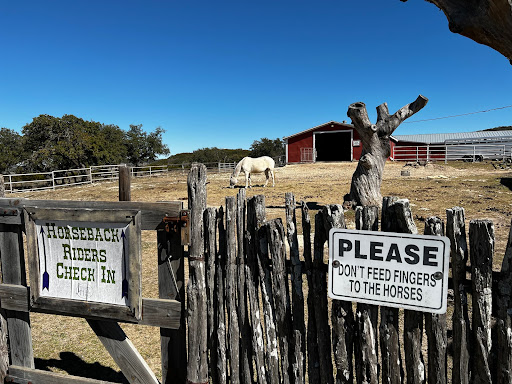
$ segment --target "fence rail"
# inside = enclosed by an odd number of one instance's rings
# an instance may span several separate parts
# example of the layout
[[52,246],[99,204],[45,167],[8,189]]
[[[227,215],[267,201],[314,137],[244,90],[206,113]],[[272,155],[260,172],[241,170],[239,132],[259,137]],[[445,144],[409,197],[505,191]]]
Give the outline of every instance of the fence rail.
[[399,146],[394,146],[390,159],[396,161],[445,161],[460,160],[474,162],[485,160],[512,161],[512,143],[505,143],[503,144],[476,144],[472,145],[466,144],[449,145]]
[[[53,190],[57,188],[109,181],[115,181],[119,179],[119,170],[120,164],[113,165],[105,165],[63,170],[36,173],[8,174],[4,175],[5,193],[25,192],[45,190]],[[164,175],[170,173],[178,173],[183,175],[187,175],[192,165],[191,163],[183,163],[179,164],[171,164],[156,166],[147,166],[131,167],[131,177],[151,177]],[[205,165],[210,172],[216,172],[221,173],[228,172],[232,172],[236,165],[236,162],[230,163],[205,163]]]

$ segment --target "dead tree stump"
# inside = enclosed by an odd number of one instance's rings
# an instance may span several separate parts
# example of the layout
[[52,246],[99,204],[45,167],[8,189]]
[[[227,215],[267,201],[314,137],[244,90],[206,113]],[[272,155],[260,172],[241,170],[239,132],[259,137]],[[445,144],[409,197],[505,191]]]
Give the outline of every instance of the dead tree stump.
[[382,178],[385,163],[390,154],[390,143],[389,137],[402,122],[422,109],[429,100],[420,94],[415,101],[403,107],[390,116],[386,102],[377,107],[377,124],[372,124],[369,119],[365,104],[361,102],[354,103],[349,106],[347,114],[359,135],[362,143],[362,153],[357,167],[352,178],[350,193],[345,196],[346,205],[357,206],[381,206],[382,202],[381,188]]

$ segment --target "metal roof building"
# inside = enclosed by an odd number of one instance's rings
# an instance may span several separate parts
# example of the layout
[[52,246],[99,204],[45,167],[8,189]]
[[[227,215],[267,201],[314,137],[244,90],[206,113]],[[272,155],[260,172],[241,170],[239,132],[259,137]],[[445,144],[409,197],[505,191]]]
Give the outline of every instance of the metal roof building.
[[439,144],[462,143],[482,143],[507,141],[512,140],[512,130],[510,131],[483,131],[471,132],[449,133],[424,134],[408,135],[392,135],[391,139],[398,143],[399,142],[417,143],[426,144]]

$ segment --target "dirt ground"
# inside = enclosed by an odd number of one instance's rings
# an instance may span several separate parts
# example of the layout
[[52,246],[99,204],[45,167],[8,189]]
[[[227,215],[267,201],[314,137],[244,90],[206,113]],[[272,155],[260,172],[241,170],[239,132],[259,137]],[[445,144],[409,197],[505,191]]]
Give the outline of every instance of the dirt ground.
[[[495,229],[495,246],[494,269],[500,270],[512,218],[512,169],[497,169],[490,163],[440,163],[423,166],[407,166],[403,163],[387,162],[382,187],[382,196],[396,196],[409,199],[419,233],[423,233],[424,219],[430,216],[446,217],[445,210],[457,206],[465,207],[467,232],[470,221],[477,219],[492,219]],[[39,314],[31,314],[31,320],[37,368],[119,382],[121,378],[116,365],[83,319]],[[293,192],[297,202],[304,200],[312,208],[310,212],[312,219],[316,209],[325,204],[342,204],[344,194],[349,193],[351,178],[358,163],[319,163],[311,164],[289,165],[275,170],[276,187],[263,188],[264,175],[253,175],[253,187],[246,192],[248,197],[258,194],[265,194],[267,218],[284,217],[284,201],[286,192]],[[149,202],[181,200],[187,208],[187,173],[175,173],[164,176],[132,179],[132,200]],[[22,197],[32,199],[78,200],[89,201],[97,200],[118,201],[118,183],[107,182],[78,187],[61,188],[54,191],[45,191],[11,194],[6,197]],[[128,325],[121,325],[152,370],[161,377],[159,328]],[[158,297],[156,269],[156,233],[146,231],[143,235],[143,297]],[[244,182],[242,175],[236,188],[228,188],[230,174],[221,173],[208,172],[207,205],[217,207],[224,204],[226,196],[235,196]],[[347,211],[346,216],[348,223],[353,222],[354,211]],[[410,170],[410,176],[400,176],[403,169]],[[297,218],[300,227],[300,212]]]

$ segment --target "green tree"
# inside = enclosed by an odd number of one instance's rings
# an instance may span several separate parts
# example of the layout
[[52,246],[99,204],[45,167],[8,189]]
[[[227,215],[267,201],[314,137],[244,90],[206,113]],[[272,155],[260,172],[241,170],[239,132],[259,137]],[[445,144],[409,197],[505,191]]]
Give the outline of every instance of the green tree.
[[273,140],[267,138],[263,138],[255,141],[251,144],[250,151],[251,149],[250,156],[252,157],[269,156],[273,158],[285,155],[285,150],[284,143],[281,139],[277,138]]
[[24,156],[22,149],[22,136],[13,130],[6,128],[0,128],[0,147],[3,149],[0,152],[0,173],[4,174],[12,170],[23,160]]
[[170,152],[167,146],[162,141],[162,135],[165,131],[161,128],[157,127],[154,132],[150,132],[149,134],[142,130],[142,124],[137,125],[130,125],[130,128],[126,134],[126,148],[128,161],[136,166],[156,160],[158,155],[168,155]]

